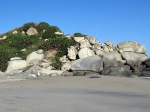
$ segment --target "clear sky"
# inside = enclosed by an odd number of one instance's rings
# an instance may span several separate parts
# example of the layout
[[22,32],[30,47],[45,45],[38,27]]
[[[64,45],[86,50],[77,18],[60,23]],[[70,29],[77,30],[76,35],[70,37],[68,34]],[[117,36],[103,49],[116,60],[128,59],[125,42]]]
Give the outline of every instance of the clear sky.
[[112,41],[116,46],[119,42],[128,41],[136,41],[146,46],[147,50],[147,55],[150,55],[150,0],[0,0],[0,34],[4,33],[10,30],[21,26],[25,23],[30,22],[46,22],[52,25],[58,26],[65,34],[74,34],[75,32],[79,32],[87,35],[91,35],[101,42]]

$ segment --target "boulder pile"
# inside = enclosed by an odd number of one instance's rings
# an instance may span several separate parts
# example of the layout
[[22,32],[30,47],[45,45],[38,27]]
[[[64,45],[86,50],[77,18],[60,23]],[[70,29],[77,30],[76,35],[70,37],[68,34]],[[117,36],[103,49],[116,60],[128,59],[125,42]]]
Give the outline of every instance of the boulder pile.
[[[103,43],[101,43],[91,36],[77,37],[76,37],[69,35],[69,37],[67,35],[66,38],[73,38],[77,43],[75,46],[70,46],[68,49],[68,53],[62,57],[60,57],[61,67],[61,71],[63,71],[64,72],[60,72],[60,70],[55,70],[55,68],[51,66],[51,62],[45,57],[51,57],[52,54],[56,54],[56,52],[52,53],[49,51],[45,51],[45,55],[42,49],[33,52],[27,56],[26,60],[24,60],[19,57],[13,57],[9,60],[7,70],[4,72],[0,72],[0,77],[5,77],[9,76],[18,77],[32,77],[30,76],[37,77],[46,74],[52,76],[62,75],[63,76],[83,76],[91,74],[97,74],[115,76],[124,76],[128,77],[132,76],[132,73],[135,72],[145,76],[150,76],[150,58],[146,54],[146,50],[145,46],[137,42],[132,42],[130,41],[126,42],[122,42],[115,46],[112,42],[108,41]],[[29,35],[33,35],[38,33],[32,28],[31,27],[27,33]],[[55,71],[53,74],[52,72],[48,73],[42,72],[43,68],[45,70],[50,70]]]

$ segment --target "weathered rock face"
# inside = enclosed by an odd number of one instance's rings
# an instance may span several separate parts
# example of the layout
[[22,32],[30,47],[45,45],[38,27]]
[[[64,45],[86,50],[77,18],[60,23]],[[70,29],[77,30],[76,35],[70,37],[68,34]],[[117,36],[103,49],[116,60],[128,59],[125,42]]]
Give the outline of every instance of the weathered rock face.
[[5,78],[9,76],[11,74],[5,73],[0,71],[0,78]]
[[103,70],[103,75],[116,76],[120,76],[131,77],[132,75],[127,71],[123,69],[125,68],[119,67],[109,67]]
[[86,38],[84,37],[74,37],[74,39],[76,42],[80,42]]
[[149,67],[150,67],[150,57],[147,57],[147,59],[145,59],[142,63]]
[[62,71],[66,71],[70,69],[71,65],[71,63],[66,63],[62,65],[61,69]]
[[76,59],[77,51],[75,47],[74,46],[70,46],[68,49],[68,55],[69,59],[74,60]]
[[[39,73],[40,73],[39,70],[41,70],[41,67],[37,65],[33,65],[29,67],[23,72],[34,74],[37,76],[39,71]],[[38,74],[40,75],[42,74]]]
[[18,72],[22,72],[24,70],[28,67],[27,61],[25,60],[12,60],[14,61],[10,61],[6,71],[6,73],[10,73],[10,74]]
[[94,38],[91,36],[86,36],[86,38],[89,42],[90,44],[94,45],[98,43],[98,41]]
[[80,41],[80,48],[91,47],[92,47],[88,40],[86,38]]
[[139,44],[141,43],[135,42],[122,42],[117,45],[117,46],[120,50],[122,52],[128,52],[129,51],[138,53],[145,54],[146,53],[146,49],[145,46],[141,45]]
[[74,71],[89,71],[98,72],[98,73],[103,70],[103,63],[101,57],[100,57],[96,55],[95,56],[91,56],[83,59],[79,59],[75,61],[71,64],[71,68],[70,69]]
[[27,30],[26,34],[29,35],[37,35],[38,33],[36,29],[32,27],[31,27]]
[[60,62],[63,63],[69,63],[70,62],[65,54],[63,57],[60,57]]
[[113,43],[109,41],[108,41],[104,43],[106,44],[106,45],[112,48],[113,47]]
[[111,54],[113,54],[116,58],[117,61],[119,62],[119,61],[123,63],[124,65],[126,62],[126,60],[123,60],[122,56],[121,55],[118,51],[112,51]]
[[39,64],[44,58],[44,54],[42,53],[43,54],[39,54],[35,51],[36,52],[33,52],[27,56],[26,60],[28,64]]
[[38,77],[34,74],[26,72],[21,72],[23,73],[15,73],[11,75],[12,77],[17,78],[25,78],[34,77]]
[[114,66],[118,66],[118,63],[116,57],[112,54],[106,54],[104,55],[103,55],[102,59],[104,64],[104,68],[113,67]]
[[95,55],[95,53],[90,49],[85,47],[85,48],[80,49],[78,53],[79,58],[81,59],[91,56]]
[[96,55],[102,56],[106,54],[107,54],[104,50],[100,49],[96,49],[95,51]]
[[122,57],[128,62],[125,62],[135,69],[135,67],[139,62],[143,62],[146,58],[147,60],[147,56],[143,54],[140,54],[132,52],[123,52],[125,53],[121,53]]

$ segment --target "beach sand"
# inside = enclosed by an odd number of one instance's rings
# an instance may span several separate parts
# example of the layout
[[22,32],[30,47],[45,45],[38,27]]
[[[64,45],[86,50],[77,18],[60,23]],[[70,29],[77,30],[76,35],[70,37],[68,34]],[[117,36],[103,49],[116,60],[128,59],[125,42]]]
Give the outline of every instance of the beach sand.
[[134,112],[132,111],[139,112],[145,112],[149,110],[150,100],[150,80],[140,78],[135,76],[134,78],[119,77],[109,76],[103,76],[102,74],[101,78],[89,78],[89,76],[78,76],[70,77],[56,76],[58,77],[43,76],[35,78],[30,78],[25,80],[19,79],[0,79],[0,107],[2,112],[41,112],[97,112],[111,112],[125,112],[129,111]]

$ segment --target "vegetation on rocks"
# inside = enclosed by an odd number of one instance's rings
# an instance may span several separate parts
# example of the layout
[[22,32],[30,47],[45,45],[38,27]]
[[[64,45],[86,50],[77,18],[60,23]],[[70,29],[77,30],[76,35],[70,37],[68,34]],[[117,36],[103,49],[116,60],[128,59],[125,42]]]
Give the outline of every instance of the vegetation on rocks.
[[52,66],[58,69],[60,69],[61,65],[61,63],[59,59],[59,57],[63,57],[62,56],[67,54],[67,48],[72,45],[74,45],[77,43],[73,40],[75,39],[69,39],[62,35],[60,36],[56,36],[55,38],[51,38],[40,46],[39,45],[39,49],[42,49],[46,51],[47,50],[53,50],[53,49],[57,50],[57,53],[52,61]]
[[[39,49],[43,49],[44,51],[49,50],[53,50],[53,49],[57,50],[57,54],[55,56],[52,61],[52,66],[60,70],[61,64],[58,58],[64,55],[67,54],[67,48],[72,45],[75,45],[76,43],[73,39],[69,39],[63,35],[56,35],[55,32],[61,32],[61,30],[56,26],[51,26],[47,23],[45,22],[41,22],[38,24],[33,23],[35,22],[28,22],[30,23],[25,23],[22,27],[16,28],[13,30],[0,35],[0,38],[3,38],[3,36],[7,36],[7,38],[3,40],[0,40],[0,64],[0,69],[1,71],[5,71],[6,70],[8,65],[8,61],[13,57],[21,57],[22,59],[26,59],[27,56],[34,51]],[[38,31],[38,35],[34,35],[30,36],[21,33],[22,31],[26,32],[30,27],[34,27]],[[19,32],[16,34],[11,33],[16,30],[17,31]],[[21,51],[22,49],[26,49],[26,51]],[[45,39],[48,39],[46,42]],[[42,39],[39,39],[40,38]]]
[[83,33],[76,32],[78,33],[74,33],[74,37],[85,37],[86,35],[81,34]]

